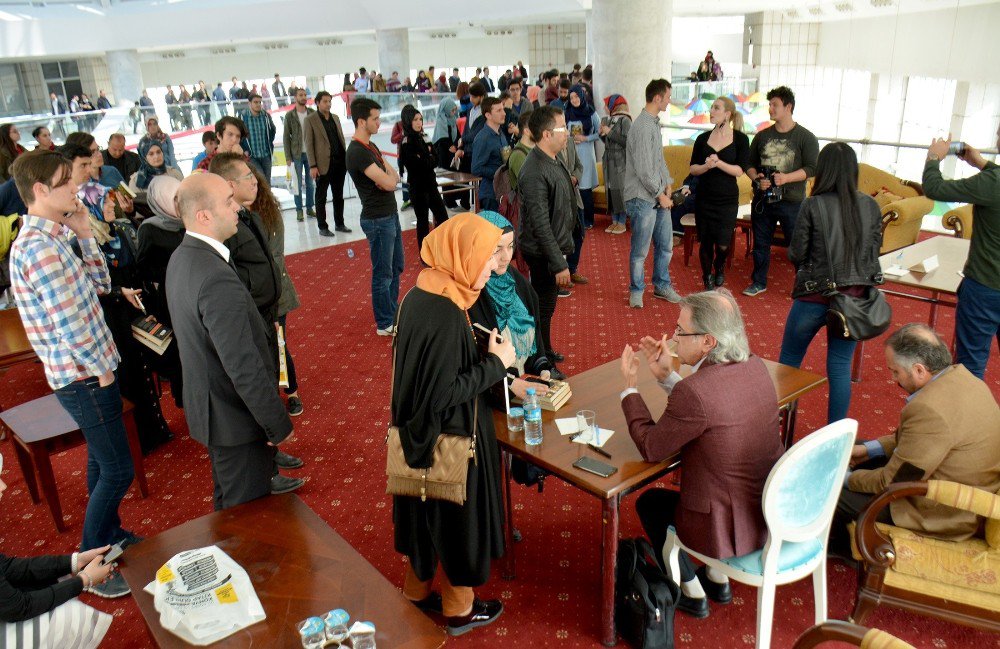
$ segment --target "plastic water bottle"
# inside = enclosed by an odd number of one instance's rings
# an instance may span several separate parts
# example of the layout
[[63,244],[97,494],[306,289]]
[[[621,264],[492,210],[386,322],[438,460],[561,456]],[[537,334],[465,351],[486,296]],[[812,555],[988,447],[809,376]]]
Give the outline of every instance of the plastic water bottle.
[[352,259],[354,258],[355,254],[352,248],[349,248],[347,252],[347,256]]
[[526,392],[526,398],[523,403],[524,417],[524,427],[525,443],[529,445],[540,445],[543,440],[541,407],[535,392],[534,388],[528,388]]

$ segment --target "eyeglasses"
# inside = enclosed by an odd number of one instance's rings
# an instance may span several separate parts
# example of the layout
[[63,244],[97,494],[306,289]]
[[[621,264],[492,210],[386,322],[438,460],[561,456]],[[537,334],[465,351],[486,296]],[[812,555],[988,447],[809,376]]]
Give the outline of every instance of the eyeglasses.
[[674,332],[674,336],[678,337],[699,336],[704,335],[708,335],[704,332],[685,332],[681,329],[680,325],[677,325]]
[[554,133],[561,132],[565,132],[567,131],[567,127],[555,127],[551,129],[549,129],[549,130]]

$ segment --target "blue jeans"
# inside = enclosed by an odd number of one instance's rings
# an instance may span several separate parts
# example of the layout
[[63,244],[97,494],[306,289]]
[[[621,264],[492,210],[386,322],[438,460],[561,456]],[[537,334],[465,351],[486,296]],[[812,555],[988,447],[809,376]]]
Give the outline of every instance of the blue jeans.
[[771,248],[776,224],[780,222],[786,242],[791,240],[796,220],[801,204],[784,201],[773,203],[755,199],[752,205],[751,218],[753,237],[753,269],[751,278],[753,283],[766,287],[771,255]]
[[[811,302],[796,299],[793,304],[786,320],[780,354],[779,362],[796,368],[800,367],[809,345],[819,330],[826,327],[826,316],[829,306],[823,303]],[[831,336],[828,332],[826,368],[829,387],[828,415],[827,424],[847,417],[851,396],[851,364],[857,342]]]
[[400,276],[404,268],[403,244],[398,214],[394,213],[390,216],[375,218],[361,218],[361,227],[368,240],[372,267],[372,303],[375,321],[378,329],[385,329],[394,324],[398,304]]
[[[294,195],[294,199],[296,210],[303,210],[302,191],[304,186],[306,199],[306,207],[310,209],[314,207],[314,194],[315,188],[314,181],[310,173],[310,169],[307,155],[303,150],[298,159],[293,160],[294,166],[294,173],[298,190]],[[305,180],[303,186],[303,176]]]
[[251,163],[255,165],[267,181],[270,186],[271,182],[272,160],[271,155],[266,155],[268,156],[254,157],[250,158]]
[[956,311],[955,335],[956,339],[956,362],[962,364],[973,374],[979,378],[983,379],[991,348],[994,337],[1000,344],[1000,292],[967,277],[962,280],[957,293],[958,303]]
[[627,219],[627,215],[626,211],[621,213],[615,214],[612,215],[612,220],[614,224],[626,225]]
[[627,215],[632,221],[630,260],[630,293],[642,293],[645,288],[644,276],[646,259],[651,240],[654,248],[654,266],[652,282],[656,290],[663,291],[671,286],[669,271],[669,264],[672,257],[672,229],[670,210],[662,208],[637,197],[626,201]]
[[107,387],[100,387],[96,376],[70,384],[55,391],[56,397],[80,428],[87,442],[87,483],[89,498],[84,520],[83,533],[80,549],[84,551],[120,541],[125,535],[118,512],[119,506],[134,478],[134,469],[122,416],[122,402],[117,380]]

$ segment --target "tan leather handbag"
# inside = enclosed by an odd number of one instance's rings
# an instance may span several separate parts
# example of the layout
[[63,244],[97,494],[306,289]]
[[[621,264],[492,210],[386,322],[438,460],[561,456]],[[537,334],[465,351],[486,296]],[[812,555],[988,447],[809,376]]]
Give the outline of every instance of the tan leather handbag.
[[[469,437],[440,433],[435,443],[431,468],[412,468],[407,464],[401,442],[399,428],[393,424],[389,426],[386,440],[387,446],[387,460],[386,464],[387,484],[386,493],[395,496],[419,497],[425,502],[428,498],[449,501],[463,506],[467,496],[467,485],[469,462],[476,463],[476,442],[478,423],[478,394],[475,398],[473,435]],[[396,343],[394,338],[393,345],[393,365],[391,381],[394,382],[396,361]],[[391,386],[390,403],[393,396]]]

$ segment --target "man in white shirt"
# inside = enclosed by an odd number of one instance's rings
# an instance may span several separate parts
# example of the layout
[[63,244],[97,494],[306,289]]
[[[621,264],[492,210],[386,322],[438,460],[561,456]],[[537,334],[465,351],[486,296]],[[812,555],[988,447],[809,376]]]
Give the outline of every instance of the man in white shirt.
[[357,78],[354,82],[354,86],[357,93],[368,93],[370,90],[366,68],[361,67]]

